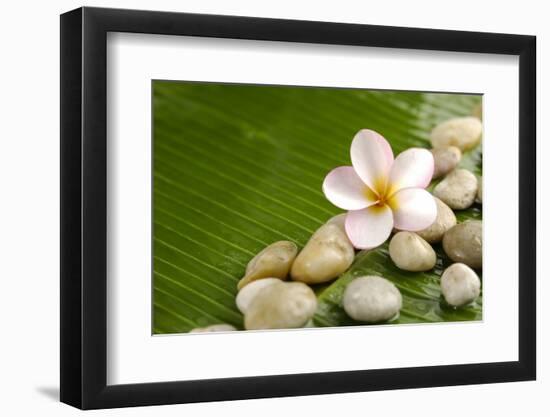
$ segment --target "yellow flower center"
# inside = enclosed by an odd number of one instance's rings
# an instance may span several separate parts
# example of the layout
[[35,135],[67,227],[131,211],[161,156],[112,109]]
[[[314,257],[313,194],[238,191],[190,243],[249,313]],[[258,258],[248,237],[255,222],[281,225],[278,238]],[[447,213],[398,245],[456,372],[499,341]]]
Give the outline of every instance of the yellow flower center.
[[384,194],[380,195],[379,194],[379,199],[377,203],[378,206],[382,206],[386,205],[388,200],[387,201],[387,196]]
[[367,200],[370,201],[374,201],[379,200],[379,195],[367,186],[364,190],[364,194]]
[[375,206],[379,207],[383,207],[390,204],[391,194],[388,192],[391,187],[388,187],[384,178],[378,178],[373,185],[374,186],[374,190],[366,186],[364,193],[368,201],[376,201]]

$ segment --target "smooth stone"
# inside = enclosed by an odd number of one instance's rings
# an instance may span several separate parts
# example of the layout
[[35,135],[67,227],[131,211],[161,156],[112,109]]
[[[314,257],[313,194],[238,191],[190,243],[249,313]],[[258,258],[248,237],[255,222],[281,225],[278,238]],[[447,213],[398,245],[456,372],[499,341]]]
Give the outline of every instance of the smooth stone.
[[241,313],[245,314],[249,307],[252,301],[261,290],[266,287],[275,283],[281,282],[280,278],[263,278],[254,281],[250,283],[241,289],[238,293],[236,299],[236,304]]
[[469,267],[462,263],[455,263],[447,268],[442,274],[440,284],[442,293],[447,303],[456,307],[466,305],[472,302],[479,296],[481,285],[480,280],[476,273]]
[[470,220],[455,226],[445,233],[443,240],[443,248],[445,252],[453,261],[463,263],[473,268],[478,269],[482,267],[482,222],[477,220]]
[[399,291],[395,285],[386,279],[378,276],[365,276],[354,279],[346,288],[343,297],[343,307],[347,314],[354,320],[372,323],[380,322],[389,320],[396,316],[401,308],[402,304],[402,297]]
[[341,226],[334,222],[323,225],[316,231],[296,258],[292,266],[290,273],[292,280],[299,281],[310,284],[315,284],[329,281],[337,277],[348,269],[354,260],[355,253],[354,248]]
[[192,329],[189,333],[203,333],[220,332],[224,332],[237,331],[237,330],[234,326],[227,324],[216,324],[205,327]]
[[304,327],[314,315],[317,307],[317,300],[313,291],[305,284],[298,282],[281,282],[268,285],[259,291],[246,310],[244,325],[247,330],[298,328]]
[[332,224],[337,225],[345,234],[345,222],[347,214],[348,213],[344,213],[334,216],[327,221],[326,224]]
[[481,141],[482,128],[482,124],[479,118],[471,116],[454,118],[441,123],[434,128],[431,133],[431,142],[433,148],[444,148],[450,146],[456,146],[462,151],[468,150],[473,148]]
[[482,177],[478,177],[478,189],[476,198],[476,202],[482,204],[482,186],[483,182]]
[[288,241],[278,241],[266,247],[253,258],[248,264],[246,268],[245,276],[239,281],[237,286],[239,290],[253,281],[268,277],[275,278],[286,279],[292,264],[297,255],[298,249],[295,243]]
[[470,207],[474,202],[477,194],[478,184],[476,176],[466,169],[456,169],[450,173],[434,188],[433,193],[434,195],[448,205],[450,208],[460,210]]
[[462,153],[460,149],[454,146],[448,146],[450,147],[439,148],[430,150],[434,159],[434,168],[433,179],[436,179],[446,175],[454,169],[456,168],[462,157]]
[[423,271],[428,271],[434,267],[437,259],[435,252],[428,242],[415,233],[403,231],[394,235],[389,244],[389,253],[392,260],[399,269],[416,272]]
[[433,224],[426,229],[416,232],[416,234],[431,244],[441,242],[445,233],[451,228],[457,224],[456,216],[449,206],[448,206],[435,196],[434,198],[437,208],[437,217]]

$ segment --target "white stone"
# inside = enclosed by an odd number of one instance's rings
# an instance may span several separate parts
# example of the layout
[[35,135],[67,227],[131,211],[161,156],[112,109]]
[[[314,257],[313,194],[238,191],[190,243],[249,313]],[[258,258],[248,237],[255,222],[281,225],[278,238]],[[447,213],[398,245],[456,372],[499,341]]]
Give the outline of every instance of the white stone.
[[375,323],[389,320],[396,316],[401,308],[402,304],[402,297],[399,291],[395,285],[389,281],[379,276],[365,276],[354,279],[346,288],[343,297],[343,305],[344,309],[349,316],[355,320],[371,323]]
[[241,289],[238,293],[236,299],[236,304],[239,310],[244,314],[245,314],[249,307],[252,301],[262,289],[272,284],[281,282],[281,280],[277,278],[264,278],[253,281]]
[[477,275],[471,268],[464,264],[460,263],[455,263],[447,268],[442,274],[440,283],[442,293],[448,304],[457,307],[466,305],[472,302],[479,296],[481,285],[479,277]]
[[471,206],[474,202],[477,194],[478,184],[476,176],[466,169],[456,169],[448,174],[434,189],[433,194],[451,208],[457,210],[465,209]]

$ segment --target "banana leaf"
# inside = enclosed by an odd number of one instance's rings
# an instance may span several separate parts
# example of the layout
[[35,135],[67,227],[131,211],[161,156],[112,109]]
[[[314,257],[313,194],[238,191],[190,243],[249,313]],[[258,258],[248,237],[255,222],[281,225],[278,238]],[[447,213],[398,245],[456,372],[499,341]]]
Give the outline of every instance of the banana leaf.
[[[324,176],[336,166],[350,165],[349,146],[355,133],[362,128],[375,129],[389,141],[396,155],[409,147],[429,147],[429,133],[436,124],[451,117],[469,115],[481,96],[469,95],[365,90],[161,81],[153,81],[153,334],[180,333],[212,324],[229,323],[242,330],[243,318],[235,305],[238,281],[243,275],[247,262],[264,247],[278,240],[291,240],[302,248],[313,232],[331,217],[342,212],[327,201],[320,189]],[[441,248],[436,248],[439,256],[437,267],[429,273],[409,273],[396,269],[387,254],[387,245],[367,253],[359,252],[351,269],[330,284],[317,287],[319,306],[312,323],[317,326],[335,326],[361,324],[352,321],[341,308],[341,296],[346,284],[354,277],[365,274],[383,275],[394,282],[403,294],[404,304],[401,315],[391,323],[420,323],[481,319],[481,298],[471,306],[456,310],[445,305],[441,298],[438,282],[442,269],[448,262]],[[478,175],[482,173],[480,146],[464,156],[461,164]],[[459,220],[481,219],[481,206],[456,213]]]

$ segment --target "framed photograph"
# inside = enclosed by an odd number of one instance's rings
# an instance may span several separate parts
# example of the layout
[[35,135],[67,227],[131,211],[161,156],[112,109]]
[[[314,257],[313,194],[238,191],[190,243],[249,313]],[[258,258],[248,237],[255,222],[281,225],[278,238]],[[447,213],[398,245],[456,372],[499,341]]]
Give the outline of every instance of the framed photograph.
[[531,36],[84,7],[61,15],[61,402],[86,409],[532,380],[536,377],[536,254],[535,37]]

